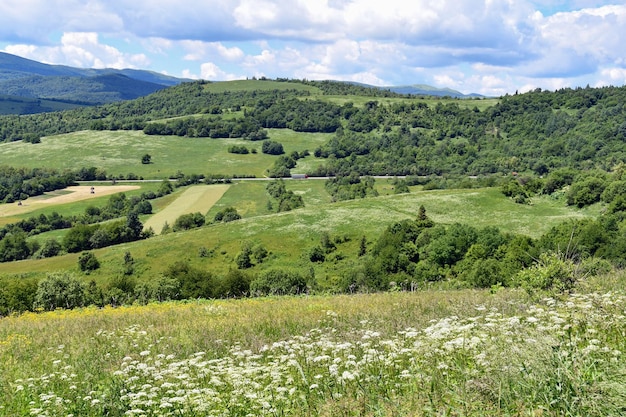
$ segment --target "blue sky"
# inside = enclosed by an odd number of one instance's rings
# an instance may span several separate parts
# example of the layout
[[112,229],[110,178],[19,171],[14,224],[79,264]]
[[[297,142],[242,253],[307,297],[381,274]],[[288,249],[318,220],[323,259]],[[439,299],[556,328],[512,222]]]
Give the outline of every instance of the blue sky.
[[325,79],[356,81],[380,86],[424,84],[493,96],[539,88],[553,90],[564,87],[618,85],[626,83],[626,3],[616,1],[576,0],[241,0],[3,0],[0,4],[0,50],[42,62],[80,67],[147,69],[179,77],[217,81],[251,77]]

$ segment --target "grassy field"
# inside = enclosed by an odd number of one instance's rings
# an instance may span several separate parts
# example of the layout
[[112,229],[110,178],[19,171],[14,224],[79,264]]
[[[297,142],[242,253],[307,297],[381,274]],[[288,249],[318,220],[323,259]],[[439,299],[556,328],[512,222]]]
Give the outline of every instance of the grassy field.
[[[284,213],[269,213],[267,206],[268,197],[265,191],[265,182],[252,181],[233,184],[222,197],[208,212],[207,218],[211,220],[216,212],[232,205],[244,218],[232,223],[208,225],[203,228],[158,236],[142,241],[100,249],[94,251],[103,266],[90,275],[90,279],[105,280],[117,274],[125,252],[130,250],[138,265],[136,276],[141,280],[151,279],[176,261],[185,260],[198,267],[222,274],[234,267],[234,258],[246,241],[262,245],[271,253],[270,260],[255,268],[286,267],[311,267],[301,255],[318,243],[323,231],[347,239],[337,250],[348,256],[356,255],[360,238],[364,236],[372,243],[391,222],[416,217],[420,204],[425,206],[428,216],[437,222],[470,224],[476,227],[496,226],[506,231],[537,237],[565,219],[598,215],[599,207],[581,210],[565,206],[562,201],[539,197],[530,205],[520,205],[503,196],[498,189],[415,191],[409,194],[380,196],[376,198],[333,203],[324,189],[324,181],[310,180],[286,180],[287,187],[302,196],[307,207]],[[76,255],[66,255],[46,260],[30,260],[0,264],[0,275],[23,274],[42,277],[47,273],[58,269],[77,270]],[[203,247],[213,254],[209,257],[199,257],[198,253]],[[316,273],[327,274],[323,266],[315,265]],[[341,263],[333,267],[341,269]]]
[[[43,165],[62,169],[76,169],[94,166],[104,170],[110,175],[127,175],[131,173],[146,179],[161,179],[175,176],[177,172],[201,174],[245,175],[262,177],[273,164],[276,157],[261,153],[261,143],[234,139],[187,138],[175,136],[149,136],[140,131],[83,131],[73,133],[42,138],[41,143],[35,145],[21,142],[0,143],[0,158],[4,164],[19,167],[37,168]],[[309,150],[311,151],[328,140],[329,134],[298,133],[285,129],[269,129],[269,138],[282,143],[286,152]],[[243,155],[229,153],[227,148],[233,145],[244,145],[250,149],[256,148],[259,153]],[[141,164],[141,157],[146,154],[151,154],[152,164]],[[301,161],[307,161],[314,158],[311,156]]]
[[167,222],[172,227],[177,219],[180,215],[198,212],[205,215],[209,210],[222,196],[228,189],[231,185],[221,184],[214,185],[198,186],[186,189],[179,197],[166,207],[149,218],[144,224],[144,229],[152,228],[153,232],[159,234]]
[[[59,202],[58,200],[53,204],[30,204],[35,200],[49,198],[55,194],[62,193],[66,191],[60,190],[55,193],[47,193],[46,195],[26,200],[23,203],[24,210],[14,211],[17,203],[9,205],[0,205],[0,222],[0,226],[5,224],[17,222],[26,218],[38,216],[42,214],[49,215],[54,212],[56,212],[64,216],[71,216],[83,214],[85,209],[90,206],[96,206],[100,207],[105,206],[112,193],[120,192],[123,188],[119,188],[111,187],[111,182],[100,183],[94,182],[89,184],[97,188],[94,195],[89,194],[88,198],[71,201]],[[141,183],[132,185],[123,192],[128,196],[139,195],[144,192],[151,191],[155,191],[160,187],[160,183]],[[115,192],[107,192],[105,187],[109,187]]]
[[[401,416],[594,416],[621,415],[626,408],[623,313],[626,303],[625,293],[586,291],[567,296],[533,301],[520,291],[430,291],[415,292],[186,302],[99,309],[92,308],[8,317],[0,320],[0,414],[8,417],[30,415],[61,416],[112,416],[135,415],[184,416]],[[625,279],[621,276],[603,277],[601,281]],[[587,283],[587,291],[599,286]]]
[[234,81],[215,82],[205,84],[205,90],[214,93],[222,93],[228,91],[233,92],[240,91],[263,90],[295,90],[308,91],[313,94],[320,93],[320,91],[317,87],[296,83],[290,83],[267,80],[232,80]]

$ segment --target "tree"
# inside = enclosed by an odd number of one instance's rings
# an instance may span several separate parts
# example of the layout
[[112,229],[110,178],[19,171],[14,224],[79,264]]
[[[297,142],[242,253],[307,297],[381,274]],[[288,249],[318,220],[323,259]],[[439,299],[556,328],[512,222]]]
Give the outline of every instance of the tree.
[[48,238],[44,243],[40,249],[39,249],[35,255],[35,257],[40,258],[46,258],[56,256],[61,252],[62,248],[60,243],[54,238]]
[[22,231],[18,231],[13,233],[8,233],[0,242],[0,261],[5,262],[26,259],[31,255],[31,252],[27,242],[27,235]]
[[250,289],[252,294],[259,295],[293,295],[302,294],[307,291],[307,285],[306,278],[299,273],[291,270],[273,269],[264,272],[257,278],[251,282]]
[[143,155],[141,160],[142,164],[150,164],[151,162],[151,155],[147,154]]
[[359,247],[359,251],[358,255],[359,257],[364,256],[367,252],[367,240],[365,235],[363,235],[360,241]]
[[78,263],[81,271],[88,273],[99,268],[100,264],[98,260],[95,255],[91,252],[83,252],[79,257]]
[[198,212],[180,215],[176,220],[172,229],[174,232],[184,230],[190,229],[203,226],[205,223],[205,216]]
[[281,143],[269,140],[263,142],[262,147],[262,153],[273,155],[280,155],[284,154],[284,151],[283,146]]
[[249,268],[253,266],[252,261],[252,244],[249,242],[245,242],[242,246],[242,250],[236,255],[235,259],[238,269],[245,269]]
[[135,262],[130,252],[131,251],[126,251],[124,255],[123,270],[124,275],[132,275],[134,272]]
[[161,184],[157,193],[160,197],[161,196],[167,195],[173,192],[173,187],[172,183],[168,180],[163,180]]
[[133,241],[131,240],[136,240],[140,238],[143,229],[143,225],[139,219],[138,215],[135,211],[128,212],[126,223],[126,227],[129,232],[128,240]]
[[38,283],[34,304],[36,308],[41,308],[45,310],[53,310],[57,308],[64,308],[69,309],[82,306],[85,300],[85,292],[84,285],[75,276],[68,273],[54,273],[49,275]]

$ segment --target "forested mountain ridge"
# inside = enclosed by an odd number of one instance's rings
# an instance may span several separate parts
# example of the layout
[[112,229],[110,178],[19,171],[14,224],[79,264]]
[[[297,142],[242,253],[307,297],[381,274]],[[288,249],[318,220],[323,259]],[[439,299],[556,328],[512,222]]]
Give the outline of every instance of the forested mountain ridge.
[[[0,52],[0,94],[11,96],[53,100],[78,103],[85,105],[95,105],[124,100],[134,99],[180,83],[184,80],[149,71],[126,69],[121,70],[113,69],[85,69],[56,65],[50,65]],[[51,111],[47,106],[32,106],[26,109],[25,113]]]
[[99,69],[86,68],[86,69],[60,65],[51,65],[42,63],[6,53],[0,51],[0,81],[8,81],[35,75],[44,76],[86,77],[98,76],[112,74],[120,74],[136,80],[153,83],[165,86],[170,86],[177,85],[186,80],[157,73],[152,71],[129,69],[121,69],[121,70],[109,68]]

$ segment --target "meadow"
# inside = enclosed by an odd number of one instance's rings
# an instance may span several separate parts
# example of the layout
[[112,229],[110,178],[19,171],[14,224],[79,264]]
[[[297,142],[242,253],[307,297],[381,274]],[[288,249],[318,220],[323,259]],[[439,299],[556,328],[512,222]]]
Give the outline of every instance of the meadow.
[[626,408],[623,324],[626,295],[620,291],[608,292],[606,284],[611,278],[623,282],[623,274],[583,283],[575,293],[559,297],[531,298],[523,291],[502,289],[495,292],[472,290],[456,291],[434,290],[414,292],[228,300],[204,300],[98,309],[94,308],[26,314],[0,319],[0,414],[7,416],[369,416],[564,416],[597,416],[622,415]]
[[[67,134],[44,137],[39,144],[32,144],[19,141],[0,144],[0,158],[4,164],[17,167],[35,168],[42,166],[54,167],[60,170],[82,167],[96,167],[109,175],[125,177],[129,174],[146,179],[162,179],[174,177],[181,172],[187,174],[219,174],[229,176],[266,176],[266,170],[272,166],[276,157],[261,153],[261,143],[235,139],[190,138],[174,136],[164,136],[146,135],[141,131],[80,131]],[[287,154],[296,151],[313,150],[327,141],[331,134],[315,133],[297,133],[287,129],[268,129],[269,138],[282,143]],[[251,150],[255,148],[258,152],[244,155],[229,153],[228,148],[234,145],[245,146]],[[142,164],[142,157],[148,153],[151,157],[151,164]],[[308,159],[315,159],[311,155]]]
[[[441,223],[467,223],[476,227],[495,226],[505,231],[538,237],[554,226],[569,218],[596,217],[602,207],[579,209],[566,206],[562,200],[537,196],[530,205],[515,204],[512,200],[503,196],[498,188],[423,191],[414,186],[412,193],[395,195],[390,180],[378,180],[379,197],[332,203],[322,180],[285,180],[288,189],[303,197],[306,207],[289,212],[277,213],[269,211],[265,181],[235,181],[205,214],[210,222],[217,212],[227,207],[233,207],[242,215],[242,219],[232,223],[208,225],[198,229],[157,236],[146,240],[93,250],[102,267],[90,273],[89,279],[104,281],[118,273],[125,252],[130,250],[137,264],[136,277],[139,281],[152,279],[170,265],[182,259],[194,266],[223,274],[234,267],[234,258],[245,242],[262,245],[270,252],[270,259],[258,268],[283,267],[313,268],[320,276],[341,274],[342,263],[332,266],[330,271],[325,269],[324,265],[312,264],[301,255],[320,241],[321,234],[326,232],[345,241],[337,249],[347,256],[357,255],[360,238],[364,235],[371,245],[386,227],[398,220],[415,218],[420,204],[425,207],[430,218]],[[30,260],[0,264],[0,275],[19,274],[23,276],[43,277],[49,272],[59,270],[76,270],[77,255],[69,254],[42,260]],[[177,190],[174,194],[153,201],[155,217],[172,205],[189,189],[210,190],[215,185],[200,185]],[[197,256],[203,248],[212,254],[208,257]],[[47,233],[34,237],[42,241],[51,236]],[[149,225],[150,217],[141,220]],[[155,186],[149,183],[141,186]]]

